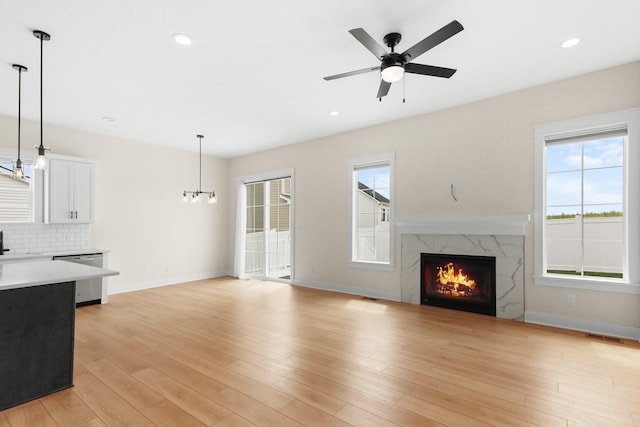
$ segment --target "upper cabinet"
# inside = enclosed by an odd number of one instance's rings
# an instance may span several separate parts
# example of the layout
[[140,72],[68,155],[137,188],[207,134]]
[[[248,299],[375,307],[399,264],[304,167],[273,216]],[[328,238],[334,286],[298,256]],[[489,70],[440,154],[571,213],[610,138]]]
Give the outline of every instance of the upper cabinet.
[[45,176],[45,223],[89,223],[94,221],[95,164],[89,162],[61,159],[49,159],[49,167]]

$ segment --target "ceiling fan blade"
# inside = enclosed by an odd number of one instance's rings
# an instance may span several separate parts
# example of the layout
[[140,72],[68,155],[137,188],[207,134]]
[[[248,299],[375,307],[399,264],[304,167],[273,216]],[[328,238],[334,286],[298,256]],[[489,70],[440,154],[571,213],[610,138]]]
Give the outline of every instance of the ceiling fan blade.
[[370,67],[358,70],[343,73],[330,76],[324,77],[324,80],[328,81],[345,77],[361,74],[370,72],[380,70],[380,66],[376,66],[378,67]]
[[458,70],[454,69],[427,65],[412,63],[407,63],[404,68],[406,73],[411,73],[431,76],[449,78]]
[[380,60],[386,55],[387,55],[387,51],[367,33],[364,29],[360,28],[356,28],[349,31],[361,44],[371,52]]
[[432,34],[405,51],[402,54],[408,61],[413,60],[422,54],[448,39],[464,29],[464,28],[456,19],[450,23],[444,26]]
[[391,83],[387,82],[386,81],[381,79],[380,87],[376,96],[376,98],[381,98],[387,95],[391,85]]

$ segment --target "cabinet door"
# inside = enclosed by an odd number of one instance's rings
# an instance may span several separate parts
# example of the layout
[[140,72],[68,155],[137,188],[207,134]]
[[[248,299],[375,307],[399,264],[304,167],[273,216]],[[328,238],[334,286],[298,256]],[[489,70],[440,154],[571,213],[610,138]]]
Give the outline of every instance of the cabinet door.
[[94,204],[93,200],[94,194],[94,165],[89,163],[81,163],[79,162],[75,164],[74,176],[75,186],[74,201],[75,209],[74,218],[76,222],[88,223],[93,221],[94,215],[93,209]]
[[73,181],[72,177],[73,171],[73,163],[69,161],[63,160],[51,159],[49,163],[47,192],[46,193],[48,197],[47,204],[48,211],[46,217],[49,223],[68,223],[74,221],[72,212],[73,210]]

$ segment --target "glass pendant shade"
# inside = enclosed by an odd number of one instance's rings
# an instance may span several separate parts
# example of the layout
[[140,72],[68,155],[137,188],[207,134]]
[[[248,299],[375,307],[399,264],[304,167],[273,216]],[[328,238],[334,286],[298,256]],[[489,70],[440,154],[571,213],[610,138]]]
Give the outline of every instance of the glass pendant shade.
[[38,149],[38,155],[36,161],[34,165],[35,169],[44,170],[47,168],[47,160],[45,156],[45,150],[44,146],[41,145]]
[[24,177],[24,172],[22,167],[22,163],[20,159],[17,159],[17,160],[14,167],[13,173],[13,177],[17,179],[23,179]]

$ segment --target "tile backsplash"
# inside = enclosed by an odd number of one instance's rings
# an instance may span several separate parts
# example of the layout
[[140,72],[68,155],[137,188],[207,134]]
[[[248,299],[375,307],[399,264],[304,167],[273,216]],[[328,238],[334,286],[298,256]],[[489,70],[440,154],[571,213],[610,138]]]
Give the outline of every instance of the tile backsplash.
[[0,224],[0,229],[3,230],[4,238],[4,249],[10,249],[9,254],[18,254],[48,252],[59,252],[89,248],[90,238],[90,224]]

